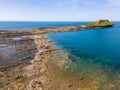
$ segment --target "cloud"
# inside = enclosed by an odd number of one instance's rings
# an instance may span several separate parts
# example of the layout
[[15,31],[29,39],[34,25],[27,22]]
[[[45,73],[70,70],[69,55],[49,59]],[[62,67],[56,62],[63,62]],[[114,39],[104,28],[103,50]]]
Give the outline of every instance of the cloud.
[[108,1],[108,5],[113,6],[120,6],[120,0],[106,0]]
[[106,0],[70,0],[72,1],[68,0],[70,2],[74,4],[78,4],[80,6],[94,6],[102,4],[105,4],[106,2]]
[[[59,0],[63,3],[60,3],[66,6],[68,6],[73,8],[86,7],[94,7],[101,6],[99,7],[106,6],[116,6],[120,5],[120,0]],[[57,1],[58,0],[56,0],[56,1]]]
[[53,3],[58,7],[60,7],[65,9],[66,8],[73,9],[73,10],[82,8],[87,7],[94,7],[106,5],[108,1],[106,0],[56,0],[55,2],[57,3]]

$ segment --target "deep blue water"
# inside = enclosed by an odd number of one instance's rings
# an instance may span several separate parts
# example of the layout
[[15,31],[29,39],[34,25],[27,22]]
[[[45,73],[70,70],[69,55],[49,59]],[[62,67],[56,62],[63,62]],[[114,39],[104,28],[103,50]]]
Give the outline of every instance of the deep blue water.
[[82,25],[87,23],[89,22],[37,22],[27,21],[29,22],[25,21],[0,21],[0,30],[12,30],[21,29],[25,29],[40,28],[52,27],[65,26],[80,25]]
[[106,28],[93,30],[79,31],[71,32],[67,32],[52,34],[48,35],[49,38],[58,43],[59,46],[60,44],[63,48],[68,50],[73,54],[77,56],[79,56],[85,58],[93,58],[97,57],[101,58],[105,57],[103,58],[109,58],[113,59],[118,58],[120,59],[120,23],[116,23],[116,26],[111,28]]
[[[81,75],[86,76],[90,78],[93,77],[93,81],[95,77],[99,77],[99,75],[105,75],[107,84],[108,82],[110,83],[116,81],[120,81],[120,22],[116,22],[114,27],[108,28],[97,29],[81,31],[67,32],[58,33],[52,34],[47,35],[51,40],[57,43],[57,45],[61,47],[70,53],[74,63],[71,65],[71,69],[73,69],[73,72]],[[116,84],[118,84],[118,82],[113,83]],[[115,81],[110,81],[113,80]],[[120,82],[119,83],[120,85]]]

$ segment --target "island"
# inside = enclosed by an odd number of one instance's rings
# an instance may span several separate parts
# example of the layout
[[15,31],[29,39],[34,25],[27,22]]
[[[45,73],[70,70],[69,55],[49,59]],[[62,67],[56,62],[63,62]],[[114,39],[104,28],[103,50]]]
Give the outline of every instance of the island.
[[100,27],[98,28],[105,27],[113,27],[114,25],[114,23],[109,21],[110,20],[98,20],[98,21],[90,23],[91,24],[84,25],[87,27],[95,28],[96,27]]

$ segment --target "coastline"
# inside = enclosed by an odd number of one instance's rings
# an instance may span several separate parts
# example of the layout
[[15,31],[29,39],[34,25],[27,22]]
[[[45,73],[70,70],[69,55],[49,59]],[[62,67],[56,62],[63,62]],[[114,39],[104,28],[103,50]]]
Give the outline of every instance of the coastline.
[[[29,37],[35,40],[34,41],[34,42],[37,49],[38,50],[33,59],[32,59],[25,64],[21,64],[15,67],[16,66],[11,66],[12,68],[12,70],[7,73],[4,73],[4,76],[0,78],[0,82],[2,82],[1,87],[2,90],[36,90],[51,90],[51,89],[55,90],[59,87],[60,89],[61,90],[66,90],[70,87],[67,87],[73,82],[72,78],[73,77],[68,74],[67,74],[63,71],[61,71],[59,67],[63,67],[61,66],[64,65],[64,61],[63,60],[57,61],[59,62],[54,61],[54,57],[59,57],[56,52],[64,53],[64,55],[63,59],[67,58],[65,59],[67,60],[69,58],[68,55],[63,52],[64,51],[57,48],[55,48],[53,44],[49,39],[44,36],[47,34],[41,34],[37,35],[30,35]],[[61,84],[64,86],[57,86]],[[56,75],[58,76],[59,74],[59,77],[55,77]],[[73,89],[72,87],[71,90]],[[68,78],[69,76],[69,80]],[[63,57],[63,54],[62,55]],[[55,84],[57,85],[54,85]]]
[[[34,43],[33,47],[37,50],[34,56],[31,58],[25,63],[16,64],[11,66],[9,66],[13,68],[8,72],[4,72],[4,70],[0,68],[0,73],[2,76],[0,79],[0,86],[1,90],[58,90],[59,87],[59,90],[97,90],[99,85],[100,84],[95,84],[95,82],[89,86],[90,85],[80,84],[82,83],[86,83],[83,81],[83,77],[75,77],[60,70],[59,67],[62,67],[65,63],[66,60],[70,60],[69,55],[64,53],[64,51],[54,47],[54,45],[49,39],[45,37],[46,34],[60,32],[66,32],[71,31],[91,29],[87,27],[87,28],[80,26],[69,26],[71,27],[66,27],[48,28],[38,29],[34,29],[30,31],[0,31],[0,33],[4,34],[4,35],[0,37],[3,38],[9,37],[10,38],[17,37],[25,35],[30,39],[32,39],[32,43]],[[59,58],[59,53],[57,56],[57,52],[63,53],[62,55],[65,60],[58,60],[59,62],[54,61],[55,57]],[[6,67],[4,68],[8,68],[10,67]],[[3,42],[0,43],[4,44]],[[12,32],[13,36],[11,34]],[[29,45],[31,42],[28,44]],[[70,67],[65,67],[68,68]]]
[[[29,61],[24,65],[25,64],[21,64],[16,67],[14,65],[9,67],[15,67],[10,71],[8,72],[10,73],[5,73],[4,70],[0,69],[2,70],[0,74],[3,74],[3,77],[0,78],[1,83],[2,83],[1,86],[2,88],[0,89],[7,90],[19,90],[17,89],[21,90],[25,90],[25,87],[28,90],[34,90],[36,88],[41,88],[42,84],[43,86],[44,80],[45,79],[38,76],[40,76],[46,72],[46,68],[47,68],[45,64],[46,64],[47,61],[51,59],[53,55],[52,55],[55,50],[52,46],[52,45],[49,40],[44,37],[44,34],[40,34],[42,35],[31,35],[28,37],[34,39],[34,42],[37,49],[37,53],[35,54],[34,58]],[[38,87],[32,88],[32,83],[33,85],[35,81],[37,85],[39,82],[40,86],[39,84],[40,87]],[[21,73],[18,72],[20,71]],[[41,80],[42,78],[43,80]],[[3,82],[1,81],[5,81]]]

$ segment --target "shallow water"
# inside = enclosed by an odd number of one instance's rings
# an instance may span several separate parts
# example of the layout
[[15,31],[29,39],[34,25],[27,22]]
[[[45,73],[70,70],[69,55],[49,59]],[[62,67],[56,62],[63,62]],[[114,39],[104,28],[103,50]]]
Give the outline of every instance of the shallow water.
[[4,42],[6,42],[6,44],[0,44],[0,68],[3,67],[7,67],[11,65],[23,62],[25,62],[29,59],[33,58],[34,54],[35,56],[36,50],[34,46],[34,40],[30,39],[29,37],[25,35],[26,36],[17,36],[12,38],[6,37],[8,38],[4,38]]
[[71,55],[70,57],[73,62],[73,63],[70,64],[68,69],[65,69],[66,71],[67,72],[77,76],[81,76],[85,79],[83,84],[87,84],[91,86],[89,87],[92,87],[92,85],[97,87],[99,89],[94,89],[97,90],[119,90],[120,88],[119,84],[120,84],[120,44],[120,23],[118,22],[116,22],[114,27],[110,28],[106,28],[82,31],[68,32],[52,34],[47,35],[48,39],[49,38],[56,43],[57,46],[61,47]]

